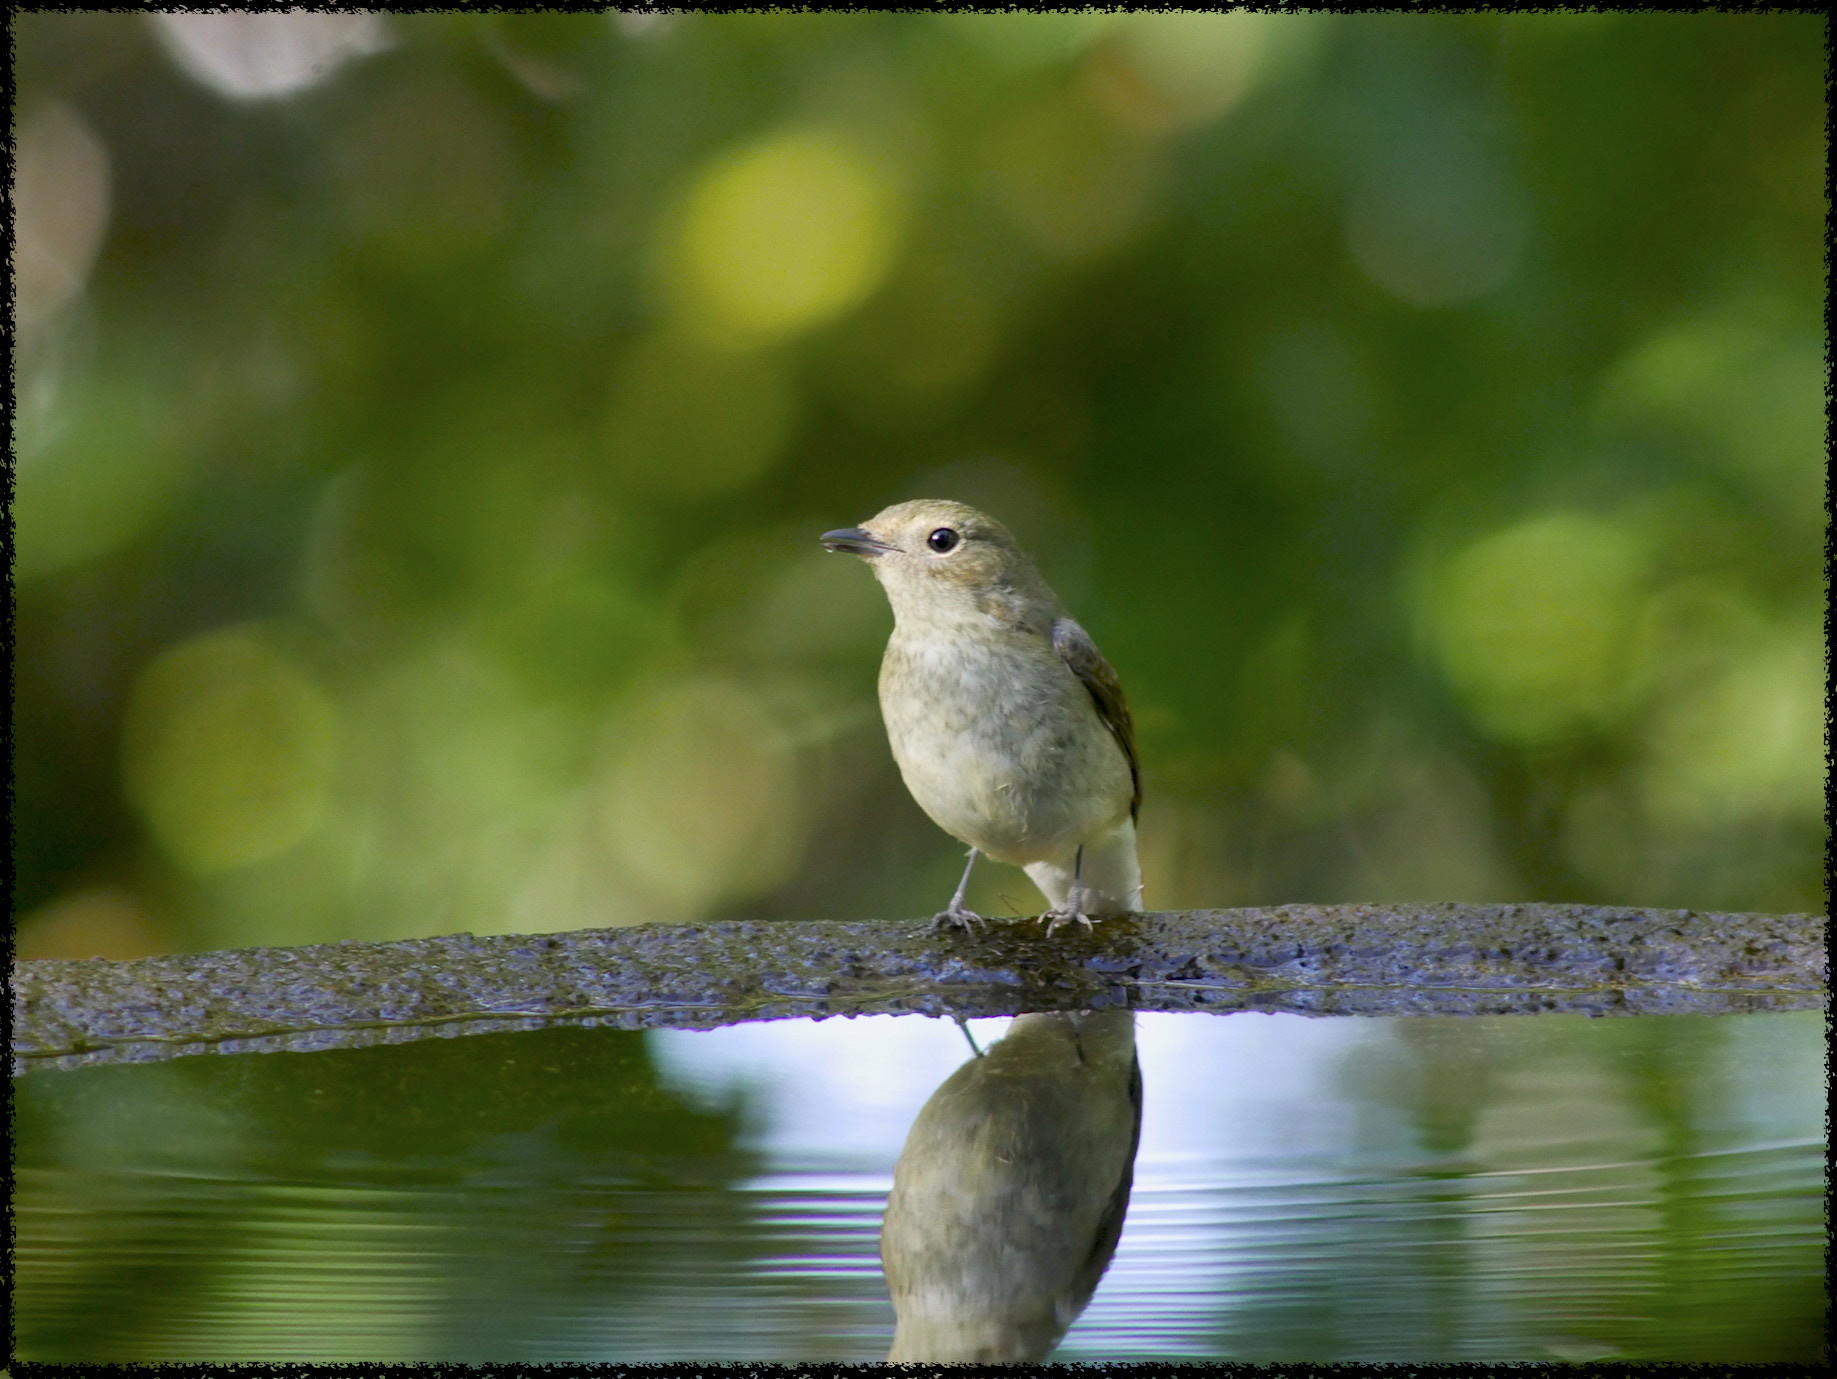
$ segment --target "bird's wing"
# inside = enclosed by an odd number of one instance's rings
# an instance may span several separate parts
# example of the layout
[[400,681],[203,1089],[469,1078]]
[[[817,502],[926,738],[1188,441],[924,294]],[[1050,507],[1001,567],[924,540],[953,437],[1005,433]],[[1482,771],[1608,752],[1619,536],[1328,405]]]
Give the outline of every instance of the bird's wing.
[[1122,1162],[1120,1175],[1104,1205],[1089,1251],[1080,1263],[1067,1297],[1074,1317],[1087,1304],[1110,1263],[1119,1240],[1132,1190],[1133,1167],[1139,1146],[1142,1102],[1142,1082],[1138,1059],[1132,1058],[1128,1088],[1133,1123],[1128,1151]]
[[1133,724],[1118,677],[1085,630],[1068,616],[1054,620],[1051,636],[1054,648],[1090,694],[1100,716],[1121,748],[1129,765],[1132,781],[1131,818],[1135,818],[1141,799],[1139,766],[1133,739]]

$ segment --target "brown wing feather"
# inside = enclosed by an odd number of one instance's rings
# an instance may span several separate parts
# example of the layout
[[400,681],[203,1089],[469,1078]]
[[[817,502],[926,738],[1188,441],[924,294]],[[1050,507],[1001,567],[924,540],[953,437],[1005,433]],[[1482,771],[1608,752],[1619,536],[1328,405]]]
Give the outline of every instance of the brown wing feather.
[[1068,1299],[1077,1311],[1082,1311],[1112,1260],[1124,1222],[1132,1188],[1133,1168],[1139,1146],[1142,1112],[1142,1082],[1138,1059],[1132,1060],[1128,1090],[1133,1118],[1132,1138],[1119,1178],[1101,1214],[1089,1253],[1081,1263],[1074,1282],[1068,1292]]
[[1132,780],[1131,818],[1136,818],[1141,798],[1139,764],[1133,740],[1133,724],[1118,677],[1083,628],[1070,618],[1059,618],[1052,625],[1052,641],[1055,649],[1089,692],[1101,718],[1121,748],[1128,762]]

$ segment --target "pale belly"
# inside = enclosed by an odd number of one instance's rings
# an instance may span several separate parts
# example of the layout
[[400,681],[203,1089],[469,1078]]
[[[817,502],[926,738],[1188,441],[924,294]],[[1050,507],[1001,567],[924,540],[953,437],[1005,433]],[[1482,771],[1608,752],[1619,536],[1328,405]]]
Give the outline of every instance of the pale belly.
[[919,805],[941,828],[1000,862],[1019,864],[1062,857],[1092,836],[1113,827],[1127,816],[1133,788],[1127,761],[1081,683],[1046,644],[1038,656],[1000,646],[986,654],[903,643],[895,637],[882,668],[881,699],[890,745],[907,787]]

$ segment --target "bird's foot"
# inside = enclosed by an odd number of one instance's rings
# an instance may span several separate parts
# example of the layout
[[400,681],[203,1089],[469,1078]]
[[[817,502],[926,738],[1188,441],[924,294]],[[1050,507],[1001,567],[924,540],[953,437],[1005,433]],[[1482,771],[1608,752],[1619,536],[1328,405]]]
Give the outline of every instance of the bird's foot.
[[1069,907],[1061,910],[1049,910],[1038,916],[1038,922],[1046,924],[1046,936],[1051,938],[1061,927],[1071,924],[1080,924],[1087,930],[1094,930],[1094,924],[1090,917],[1080,910]]
[[975,930],[987,922],[984,917],[959,905],[954,905],[933,916],[927,927],[926,932],[934,933],[949,929]]

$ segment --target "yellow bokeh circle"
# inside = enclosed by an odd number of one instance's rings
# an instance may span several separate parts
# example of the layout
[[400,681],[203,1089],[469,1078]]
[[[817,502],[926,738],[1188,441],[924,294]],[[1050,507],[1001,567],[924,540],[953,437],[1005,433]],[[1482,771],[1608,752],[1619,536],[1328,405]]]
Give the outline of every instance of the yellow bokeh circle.
[[194,871],[211,872],[247,865],[279,854],[310,834],[325,817],[337,757],[338,713],[332,697],[289,657],[251,630],[231,629],[195,638],[166,651],[142,671],[131,692],[124,727],[124,785],[163,850]]
[[860,302],[882,283],[892,263],[904,221],[899,200],[888,178],[844,141],[820,131],[793,129],[724,155],[705,168],[691,187],[681,212],[673,254],[674,282],[685,325],[718,339],[746,342],[788,335],[833,319]]

